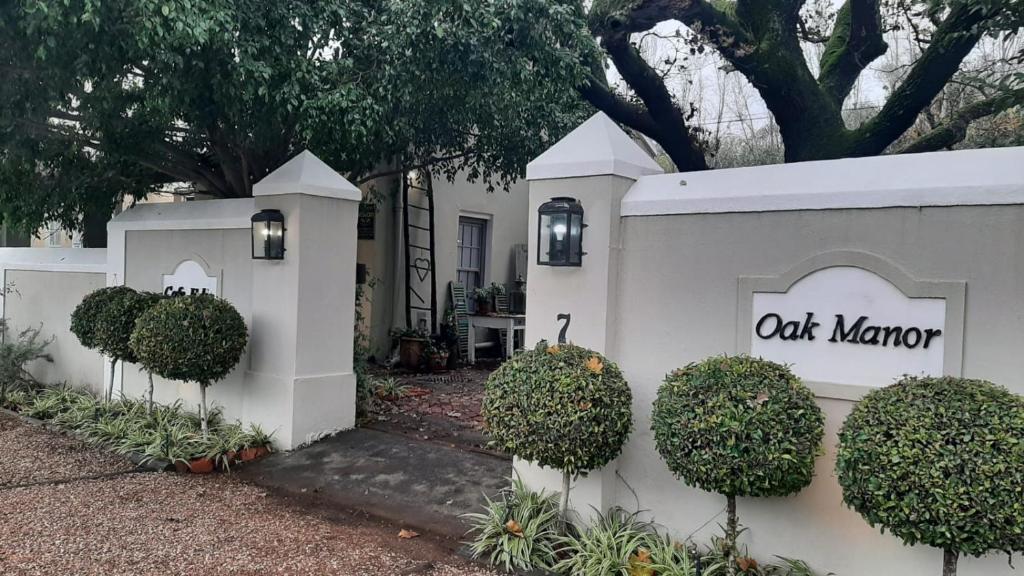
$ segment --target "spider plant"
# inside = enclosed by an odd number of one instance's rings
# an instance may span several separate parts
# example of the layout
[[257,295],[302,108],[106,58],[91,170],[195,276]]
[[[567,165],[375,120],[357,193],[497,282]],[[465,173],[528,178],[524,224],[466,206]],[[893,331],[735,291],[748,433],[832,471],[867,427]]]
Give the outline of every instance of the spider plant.
[[571,530],[564,536],[558,538],[556,552],[561,560],[554,565],[553,571],[568,576],[590,576],[594,575],[611,576],[628,576],[650,568],[650,549],[652,541],[657,539],[651,525],[640,520],[637,513],[629,513],[617,507],[602,515],[592,527],[581,531]]
[[492,500],[485,496],[486,503],[484,512],[463,515],[472,524],[469,533],[475,535],[469,546],[473,558],[486,557],[491,565],[500,567],[507,572],[550,569],[555,561],[554,543],[558,534],[559,522],[557,495],[530,491],[519,478],[514,478],[511,487],[502,491],[500,500]]
[[389,377],[378,379],[375,383],[375,393],[377,397],[383,400],[399,400],[408,394],[409,390],[409,386],[399,384],[399,381],[393,377]]

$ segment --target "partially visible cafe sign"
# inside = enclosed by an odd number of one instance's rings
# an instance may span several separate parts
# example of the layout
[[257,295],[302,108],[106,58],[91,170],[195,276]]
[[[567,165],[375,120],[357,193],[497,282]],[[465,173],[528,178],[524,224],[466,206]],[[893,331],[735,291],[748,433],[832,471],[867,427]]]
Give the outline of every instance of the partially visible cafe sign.
[[179,264],[173,274],[163,275],[163,293],[168,296],[176,296],[204,294],[218,295],[218,277],[208,276],[203,266],[192,260],[186,260]]
[[878,387],[889,385],[903,375],[943,375],[948,300],[936,297],[909,297],[886,279],[864,268],[852,266],[836,266],[819,270],[802,278],[784,292],[753,292],[750,343],[751,354],[789,365],[798,376],[807,381]]

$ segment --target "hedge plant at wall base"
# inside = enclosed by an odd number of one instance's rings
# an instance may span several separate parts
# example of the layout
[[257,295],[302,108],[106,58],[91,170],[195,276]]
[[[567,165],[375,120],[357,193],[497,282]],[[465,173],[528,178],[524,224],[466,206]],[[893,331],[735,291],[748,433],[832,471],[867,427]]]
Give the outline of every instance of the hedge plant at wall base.
[[[99,318],[104,312],[110,302],[136,292],[127,286],[114,286],[102,288],[92,292],[85,296],[72,313],[70,329],[84,347],[93,350],[99,350],[99,343],[96,337],[96,330],[99,323]],[[110,378],[108,390],[112,390],[114,381],[114,369],[118,358],[110,357]]]
[[146,370],[168,379],[199,383],[200,388],[202,429],[204,436],[208,434],[208,417],[206,399],[206,387],[228,376],[240,360],[248,341],[248,332],[243,318],[229,302],[210,295],[191,295],[162,300],[139,317],[130,340],[131,347]]
[[659,390],[652,414],[652,426],[657,450],[671,471],[688,485],[724,495],[727,500],[726,550],[727,574],[736,574],[736,542],[739,530],[736,497],[780,497],[797,493],[812,482],[815,458],[821,453],[824,418],[811,393],[785,366],[746,356],[722,356],[689,365],[668,375]]
[[863,516],[869,524],[890,532],[909,545],[921,543],[944,550],[943,576],[954,576],[960,555],[979,557],[990,552],[1024,552],[1024,399],[988,382],[947,377],[937,378],[906,377],[895,385],[869,393],[853,410],[840,430],[836,469],[845,503]]
[[[117,291],[112,292],[104,301],[94,321],[93,336],[97,349],[111,359],[111,384],[107,391],[106,401],[111,401],[113,396],[113,367],[119,360],[122,364],[122,369],[125,362],[137,363],[138,359],[130,344],[130,339],[135,327],[136,322],[139,317],[162,300],[164,296],[152,293],[139,292],[125,287],[120,287]],[[149,381],[148,406],[152,407],[153,387],[152,372],[147,372]],[[121,392],[123,396],[123,377]]]
[[534,350],[524,352],[505,363],[487,379],[483,408],[486,425],[493,438],[492,446],[528,461],[559,470],[563,473],[563,486],[560,510],[562,518],[566,519],[570,483],[571,479],[603,467],[618,456],[632,429],[631,392],[618,367],[596,352],[570,344],[549,346],[542,340]]

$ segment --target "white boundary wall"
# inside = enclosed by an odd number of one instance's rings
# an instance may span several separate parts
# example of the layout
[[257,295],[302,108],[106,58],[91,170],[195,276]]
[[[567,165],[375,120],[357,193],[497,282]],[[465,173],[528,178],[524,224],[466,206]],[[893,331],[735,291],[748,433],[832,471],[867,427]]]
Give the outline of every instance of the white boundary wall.
[[88,293],[105,285],[106,265],[106,251],[102,249],[68,249],[0,248],[0,268],[4,289],[0,295],[1,315],[9,325],[8,337],[16,337],[17,333],[27,328],[38,327],[46,339],[52,339],[47,351],[56,359],[53,363],[39,361],[30,366],[33,375],[44,382],[66,382],[72,385],[98,391],[102,389],[104,361],[97,354],[82,347],[70,330],[70,315],[77,303]]
[[[845,505],[833,472],[837,429],[856,401],[871,389],[887,385],[903,370],[989,379],[1024,395],[1024,251],[1024,148],[922,154],[664,175],[606,118],[598,115],[531,164],[531,241],[527,339],[555,341],[562,326],[557,314],[571,314],[568,339],[602,352],[620,365],[633,391],[636,429],[617,462],[575,483],[572,501],[578,511],[617,505],[642,511],[676,535],[707,542],[723,521],[724,498],[684,486],[668,470],[654,448],[650,425],[650,408],[666,372],[713,355],[757,352],[791,364],[816,394],[827,420],[824,447],[812,485],[793,498],[740,499],[740,522],[751,529],[742,538],[754,556],[768,561],[774,554],[805,559],[823,573],[929,575],[940,572],[942,552],[925,547],[909,547],[869,526]],[[579,199],[585,208],[584,267],[575,269],[536,266],[536,209],[555,195]],[[815,312],[816,340],[798,338],[805,324],[794,322],[792,340],[761,337],[756,330],[758,319],[776,311],[796,322]],[[883,345],[870,323],[891,324],[932,333],[932,347]],[[961,575],[1011,575],[1005,556],[961,560]],[[867,314],[862,343],[829,342],[839,313],[852,320]],[[517,460],[516,468],[531,485],[559,491],[559,474]]]
[[[250,344],[234,373],[211,386],[207,399],[224,410],[225,417],[260,424],[268,432],[274,432],[276,445],[287,450],[331,432],[352,428],[355,422],[355,378],[352,365],[358,204],[362,197],[359,190],[307,151],[302,153],[254,186],[254,198],[228,200],[140,205],[117,216],[108,226],[108,250],[0,249],[0,271],[11,290],[4,299],[4,316],[16,329],[43,324],[45,334],[54,336],[54,364],[38,363],[30,368],[38,379],[49,383],[66,382],[100,392],[111,377],[109,365],[98,353],[83,349],[69,330],[71,313],[86,294],[104,286],[127,285],[139,290],[159,292],[182,265],[203,277],[176,280],[193,283],[183,288],[216,287],[217,295],[234,304],[249,326]],[[250,217],[264,209],[279,210],[285,217],[286,256],[277,262],[252,258]],[[159,402],[181,401],[191,410],[199,403],[198,384],[157,380],[155,394]],[[142,397],[149,381],[136,365],[119,366],[114,375],[115,388],[130,397]]]

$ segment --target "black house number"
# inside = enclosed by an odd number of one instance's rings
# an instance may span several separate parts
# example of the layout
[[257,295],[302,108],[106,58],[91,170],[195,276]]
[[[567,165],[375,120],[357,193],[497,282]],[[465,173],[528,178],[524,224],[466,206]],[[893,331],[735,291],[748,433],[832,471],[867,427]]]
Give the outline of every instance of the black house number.
[[564,323],[559,333],[558,342],[561,345],[567,343],[567,332],[569,328],[571,321],[571,314],[557,314],[557,321],[561,322],[564,321]]

